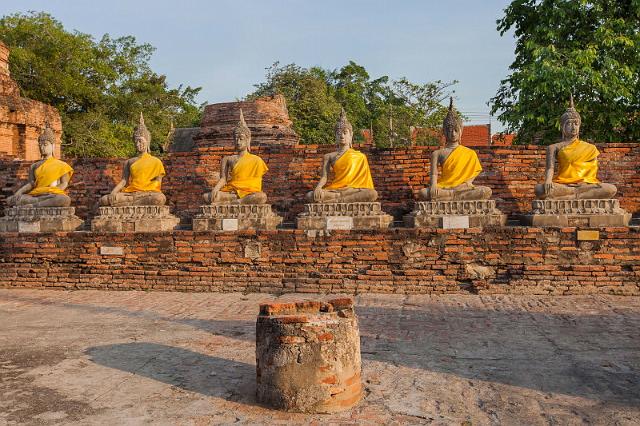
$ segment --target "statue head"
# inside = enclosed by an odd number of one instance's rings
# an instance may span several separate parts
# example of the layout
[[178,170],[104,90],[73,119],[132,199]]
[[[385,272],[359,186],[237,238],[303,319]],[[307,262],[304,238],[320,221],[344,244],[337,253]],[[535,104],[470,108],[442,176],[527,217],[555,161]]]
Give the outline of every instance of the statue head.
[[240,109],[240,114],[239,121],[234,129],[234,140],[235,146],[238,151],[243,149],[250,150],[251,132],[245,121],[242,109]]
[[38,138],[38,143],[40,152],[42,157],[53,155],[55,146],[56,138],[54,132],[47,123],[45,127],[42,131]]
[[574,102],[572,94],[570,96],[570,105],[560,119],[563,139],[574,139],[578,138],[581,124],[581,118],[574,106]]
[[340,147],[344,147],[346,146],[351,147],[352,143],[353,133],[353,128],[346,115],[344,108],[343,108],[340,115],[339,119],[335,127],[335,131],[336,145]]
[[443,133],[445,137],[447,142],[451,143],[455,142],[459,143],[461,139],[463,128],[463,122],[461,118],[458,113],[454,110],[453,103],[453,99],[454,98],[450,97],[450,102],[448,112],[443,121]]
[[151,135],[145,124],[144,119],[142,112],[140,112],[139,123],[134,128],[133,139],[135,143],[138,153],[144,153],[149,152],[150,148],[151,139]]

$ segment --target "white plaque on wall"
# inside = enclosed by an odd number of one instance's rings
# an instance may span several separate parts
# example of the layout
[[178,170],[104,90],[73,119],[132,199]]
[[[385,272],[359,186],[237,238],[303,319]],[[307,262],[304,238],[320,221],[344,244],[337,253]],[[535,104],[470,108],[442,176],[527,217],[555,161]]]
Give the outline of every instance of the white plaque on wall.
[[18,232],[40,232],[40,223],[39,221],[27,222],[19,221],[18,224]]
[[100,254],[103,255],[124,255],[124,252],[123,247],[105,246],[101,246],[100,249]]
[[235,231],[239,230],[238,219],[234,218],[229,218],[227,219],[222,219],[222,230],[227,231]]
[[442,216],[442,229],[450,229],[469,228],[469,216]]
[[353,218],[349,216],[327,216],[326,229],[329,230],[351,230],[353,227]]

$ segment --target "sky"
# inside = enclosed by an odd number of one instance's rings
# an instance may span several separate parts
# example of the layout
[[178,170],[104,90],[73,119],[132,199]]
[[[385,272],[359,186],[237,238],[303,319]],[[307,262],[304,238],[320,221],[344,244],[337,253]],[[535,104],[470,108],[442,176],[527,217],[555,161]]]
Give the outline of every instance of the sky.
[[0,15],[33,10],[49,12],[69,30],[76,30],[99,37],[108,32],[113,37],[132,35],[141,43],[148,43],[157,48],[150,63],[154,72],[166,75],[171,86],[182,84],[202,88],[198,101],[210,103],[233,101],[253,92],[254,84],[264,81],[265,69],[278,60],[282,64],[294,63],[302,67],[319,66],[328,69],[340,68],[352,60],[365,68],[373,79],[387,74],[392,79],[406,78],[419,84],[436,80],[460,82],[454,86],[456,106],[469,118],[470,124],[492,124],[493,133],[503,129],[494,117],[490,117],[487,103],[496,92],[502,79],[508,75],[509,65],[513,62],[515,41],[511,33],[501,37],[496,29],[496,20],[502,16],[509,0],[321,0],[181,0],[109,0],[1,0]]

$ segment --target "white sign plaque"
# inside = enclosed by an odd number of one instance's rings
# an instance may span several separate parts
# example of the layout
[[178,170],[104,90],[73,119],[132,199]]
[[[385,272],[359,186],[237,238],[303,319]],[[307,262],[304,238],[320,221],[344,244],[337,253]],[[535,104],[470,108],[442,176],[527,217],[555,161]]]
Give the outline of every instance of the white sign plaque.
[[103,255],[124,255],[124,252],[123,247],[107,246],[104,246],[100,247],[100,254]]
[[452,229],[469,228],[469,216],[442,216],[442,229]]
[[353,227],[353,218],[349,216],[327,216],[326,229],[329,230],[351,230]]
[[229,218],[231,219],[222,219],[222,230],[225,231],[235,231],[239,230],[238,219],[233,219]]
[[40,232],[40,223],[39,221],[27,222],[19,221],[18,224],[18,232]]

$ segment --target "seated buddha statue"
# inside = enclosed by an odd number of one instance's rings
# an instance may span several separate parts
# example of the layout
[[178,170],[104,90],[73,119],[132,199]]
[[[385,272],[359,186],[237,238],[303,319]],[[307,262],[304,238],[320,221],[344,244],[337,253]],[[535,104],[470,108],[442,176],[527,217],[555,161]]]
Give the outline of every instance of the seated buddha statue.
[[[484,186],[477,186],[473,184],[474,179],[479,175],[482,170],[477,154],[471,149],[460,144],[463,128],[462,120],[453,108],[453,99],[451,98],[448,112],[443,122],[443,131],[446,141],[444,147],[433,152],[431,160],[430,181],[430,187],[422,189],[417,196],[421,200],[438,201],[483,200],[490,199],[492,192],[491,188]],[[438,166],[441,166],[441,173],[438,177]]]
[[262,190],[262,177],[268,169],[264,161],[258,156],[250,153],[251,132],[246,123],[241,109],[239,121],[234,130],[234,146],[237,154],[224,157],[221,161],[221,171],[219,180],[211,191],[204,194],[205,202],[212,204],[266,204],[267,196]]
[[[377,200],[378,195],[374,187],[367,158],[365,154],[352,148],[353,129],[343,109],[335,128],[335,137],[338,150],[324,156],[321,177],[314,190],[307,193],[306,198],[309,203],[339,203],[372,202]],[[329,176],[333,171],[333,180],[327,184]]]
[[151,136],[141,112],[138,125],[134,129],[133,138],[139,155],[125,161],[121,180],[108,195],[104,195],[100,200],[101,206],[122,207],[120,206],[164,205],[167,199],[161,191],[161,185],[165,170],[161,160],[149,153],[150,148]]
[[65,192],[74,171],[71,166],[53,156],[55,144],[55,134],[51,128],[45,127],[38,139],[38,143],[41,156],[40,160],[31,165],[28,176],[28,182],[24,185],[13,195],[7,198],[7,205],[12,206],[49,207],[68,207],[72,202]]
[[[579,139],[579,134],[581,123],[581,118],[574,106],[573,98],[571,95],[569,107],[560,119],[562,132],[562,140],[558,143],[549,145],[547,149],[545,179],[544,183],[536,185],[535,190],[536,198],[541,199],[566,200],[571,199],[610,199],[616,194],[617,189],[614,185],[600,182],[597,178],[598,165],[597,158],[600,153],[594,145]],[[556,175],[556,160],[558,165]]]

